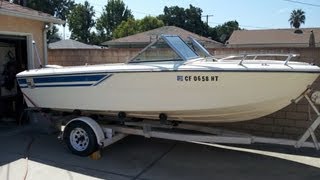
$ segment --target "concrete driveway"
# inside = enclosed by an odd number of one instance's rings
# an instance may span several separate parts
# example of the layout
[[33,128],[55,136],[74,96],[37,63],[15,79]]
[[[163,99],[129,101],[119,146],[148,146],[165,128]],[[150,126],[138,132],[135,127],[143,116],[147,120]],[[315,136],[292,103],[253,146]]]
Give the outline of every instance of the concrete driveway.
[[104,149],[103,156],[100,160],[93,160],[87,157],[79,157],[71,154],[63,143],[57,139],[57,134],[46,134],[39,131],[26,128],[9,128],[0,126],[0,180],[13,179],[47,180],[52,179],[143,179],[227,179],[257,179],[261,180],[266,179],[288,179],[292,180],[297,179],[320,179],[320,153],[312,149],[303,149],[297,150],[293,148],[284,146],[259,145],[241,146],[207,145],[195,144],[159,139],[147,139],[143,137],[134,136],[130,136]]

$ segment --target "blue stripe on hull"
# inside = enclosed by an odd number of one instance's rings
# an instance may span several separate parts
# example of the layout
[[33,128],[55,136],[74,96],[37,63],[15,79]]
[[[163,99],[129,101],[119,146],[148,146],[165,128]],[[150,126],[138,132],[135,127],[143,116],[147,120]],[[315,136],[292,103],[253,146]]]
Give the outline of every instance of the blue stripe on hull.
[[27,83],[26,79],[17,79],[19,84],[27,84]]
[[96,86],[107,79],[113,75],[114,74],[111,74],[107,75],[103,78],[94,84],[92,85],[95,86]]
[[[77,87],[92,86],[96,86],[107,79],[113,75],[111,74],[92,74],[86,75],[82,74],[80,75],[59,75],[55,76],[37,77],[31,78],[33,77],[27,78],[18,78],[17,80],[19,84],[20,88],[28,88],[29,86],[33,88],[50,87]],[[29,80],[27,79],[31,79],[32,83],[27,81]],[[75,84],[70,84],[70,83],[74,83]]]
[[36,89],[38,86],[38,88],[45,87],[79,87],[88,86],[92,86],[92,84],[55,84],[51,85],[35,85]]
[[49,77],[40,77],[34,78],[34,83],[52,83],[69,82],[81,82],[94,81],[98,81],[105,77],[107,75],[90,75],[86,76],[80,75],[82,76],[67,76]]

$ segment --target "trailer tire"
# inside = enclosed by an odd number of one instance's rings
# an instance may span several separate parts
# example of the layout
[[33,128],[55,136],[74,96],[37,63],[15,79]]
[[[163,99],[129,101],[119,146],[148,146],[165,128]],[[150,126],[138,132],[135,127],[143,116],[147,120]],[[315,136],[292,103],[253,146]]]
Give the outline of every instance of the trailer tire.
[[81,156],[88,156],[92,154],[94,152],[98,150],[98,145],[96,136],[92,128],[87,124],[81,121],[75,121],[66,126],[66,127],[63,134],[64,141],[67,145],[70,151],[74,154]]

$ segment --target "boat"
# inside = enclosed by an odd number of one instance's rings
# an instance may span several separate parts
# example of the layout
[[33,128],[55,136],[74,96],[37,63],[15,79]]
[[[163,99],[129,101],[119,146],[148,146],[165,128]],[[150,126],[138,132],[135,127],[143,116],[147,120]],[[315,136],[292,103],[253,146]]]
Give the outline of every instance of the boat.
[[[157,40],[151,43],[134,57],[125,63],[76,66],[65,67],[52,65],[37,69],[27,70],[17,74],[17,80],[23,94],[28,107],[42,108],[65,112],[72,112],[76,111],[90,114],[118,116],[120,118],[139,118],[208,123],[228,123],[255,119],[275,112],[290,104],[292,100],[302,94],[317,78],[320,72],[320,67],[304,62],[290,61],[296,56],[291,54],[255,55],[245,55],[241,57],[231,56],[221,59],[216,59],[198,42],[191,37],[189,44],[176,35],[161,35]],[[268,58],[260,58],[260,56],[268,56]],[[277,60],[276,56],[284,59]]]

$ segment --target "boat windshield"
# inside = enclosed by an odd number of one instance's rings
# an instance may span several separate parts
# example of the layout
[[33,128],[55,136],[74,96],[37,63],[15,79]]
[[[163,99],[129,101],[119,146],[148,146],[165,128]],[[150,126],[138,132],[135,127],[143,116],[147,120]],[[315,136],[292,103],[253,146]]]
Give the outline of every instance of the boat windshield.
[[196,53],[196,52],[191,49],[179,36],[175,35],[162,35],[162,37],[170,46],[173,49],[185,60],[191,60],[189,59],[199,58],[199,57]]
[[162,35],[157,41],[150,44],[139,53],[133,58],[128,62],[130,63],[149,62],[162,61],[186,61],[192,59],[199,58],[199,57],[196,52],[191,49],[179,36],[175,35]]
[[212,57],[212,56],[205,47],[200,44],[197,40],[192,37],[189,37],[190,40],[192,44],[192,46],[197,53],[205,57]]

